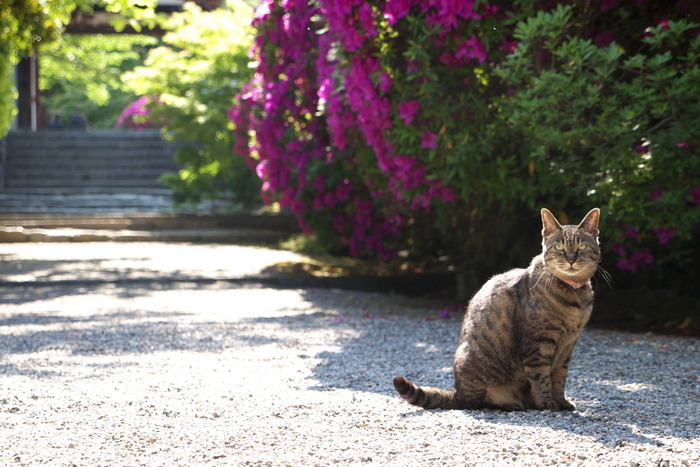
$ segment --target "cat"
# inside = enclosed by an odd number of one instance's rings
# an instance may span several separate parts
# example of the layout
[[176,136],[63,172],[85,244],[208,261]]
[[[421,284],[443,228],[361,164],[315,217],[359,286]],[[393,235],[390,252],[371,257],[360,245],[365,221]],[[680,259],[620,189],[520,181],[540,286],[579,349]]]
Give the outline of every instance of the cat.
[[599,208],[593,208],[578,225],[561,225],[549,210],[541,209],[543,252],[534,258],[527,269],[514,269],[491,278],[472,298],[467,307],[454,360],[455,387],[450,391],[429,387],[420,387],[402,377],[394,377],[393,384],[399,395],[411,404],[428,409],[494,409],[506,411],[519,411],[531,409],[573,411],[576,407],[564,397],[568,368],[574,347],[592,311],[593,293],[590,280],[598,268],[600,253],[598,238]]

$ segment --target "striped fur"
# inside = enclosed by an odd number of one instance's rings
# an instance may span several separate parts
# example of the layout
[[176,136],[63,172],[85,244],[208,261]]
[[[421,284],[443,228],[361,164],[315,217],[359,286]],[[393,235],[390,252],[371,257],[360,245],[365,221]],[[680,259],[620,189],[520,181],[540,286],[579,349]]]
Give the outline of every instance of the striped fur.
[[599,209],[590,211],[578,226],[569,225],[561,226],[549,210],[542,208],[543,236],[543,252],[534,258],[527,269],[515,269],[491,278],[470,301],[464,320],[454,362],[455,388],[449,391],[430,387],[419,387],[403,377],[396,377],[393,382],[398,393],[410,403],[428,409],[474,409],[493,408],[507,411],[535,409],[546,410],[574,410],[575,406],[564,398],[568,368],[575,344],[592,311],[593,294],[590,282],[600,259],[598,236]]

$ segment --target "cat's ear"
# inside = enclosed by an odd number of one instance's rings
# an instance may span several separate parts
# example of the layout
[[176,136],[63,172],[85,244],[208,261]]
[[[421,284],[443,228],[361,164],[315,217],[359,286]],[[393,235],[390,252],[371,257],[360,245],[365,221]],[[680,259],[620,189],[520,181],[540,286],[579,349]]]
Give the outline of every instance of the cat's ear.
[[587,214],[581,222],[578,227],[579,228],[597,237],[599,233],[598,228],[600,212],[600,208],[594,208]]
[[562,229],[561,225],[554,216],[548,209],[544,208],[541,211],[542,222],[543,224],[542,236],[547,237],[557,231]]

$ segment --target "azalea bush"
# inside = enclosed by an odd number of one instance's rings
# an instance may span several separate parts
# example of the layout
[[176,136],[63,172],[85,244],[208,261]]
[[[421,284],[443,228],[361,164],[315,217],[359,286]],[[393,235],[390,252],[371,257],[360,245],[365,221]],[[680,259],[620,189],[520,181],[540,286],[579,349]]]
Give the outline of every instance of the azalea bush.
[[690,1],[608,0],[603,2],[495,1],[289,1],[263,1],[253,22],[258,34],[252,51],[257,74],[244,88],[230,114],[235,126],[236,148],[263,181],[263,197],[295,212],[303,228],[356,255],[427,255],[454,267],[489,272],[533,255],[537,229],[540,206],[555,210],[562,222],[575,222],[594,205],[603,208],[603,237],[607,260],[624,270],[637,271],[669,263],[690,265],[700,253],[691,241],[700,224],[700,115],[698,108],[700,41],[698,37],[700,12]]
[[[538,183],[558,201],[552,206],[565,210],[569,204],[591,199],[604,208],[608,232],[606,245],[621,270],[639,271],[658,261],[690,266],[694,259],[692,239],[700,224],[700,138],[700,103],[697,92],[700,87],[700,41],[698,24],[690,21],[680,1],[662,20],[652,24],[635,9],[609,9],[609,20],[626,24],[625,30],[596,31],[590,38],[577,31],[588,24],[585,17],[574,20],[574,9],[561,6],[551,14],[540,14],[517,26],[514,34],[520,45],[506,59],[496,72],[513,90],[501,104],[509,124],[522,129]],[[679,19],[668,19],[674,11]]]

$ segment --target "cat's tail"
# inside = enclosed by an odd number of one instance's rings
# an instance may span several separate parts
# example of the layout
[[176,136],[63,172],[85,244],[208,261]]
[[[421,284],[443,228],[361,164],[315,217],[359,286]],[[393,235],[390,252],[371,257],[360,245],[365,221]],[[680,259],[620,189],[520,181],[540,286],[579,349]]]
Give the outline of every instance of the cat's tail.
[[462,405],[456,397],[456,390],[446,390],[430,387],[420,387],[403,377],[394,377],[393,382],[394,386],[399,395],[409,403],[427,409],[463,409]]

